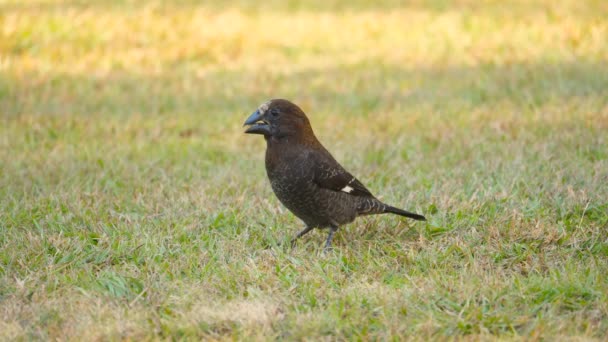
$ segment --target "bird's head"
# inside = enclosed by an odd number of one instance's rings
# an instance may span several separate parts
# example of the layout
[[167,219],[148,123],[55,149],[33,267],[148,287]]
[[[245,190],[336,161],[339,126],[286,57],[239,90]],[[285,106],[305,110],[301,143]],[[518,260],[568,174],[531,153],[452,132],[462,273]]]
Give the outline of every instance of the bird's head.
[[244,126],[248,126],[244,133],[255,134],[260,134],[265,136],[265,138],[275,138],[280,139],[285,137],[302,138],[314,137],[310,123],[304,112],[298,106],[287,100],[281,99],[273,99],[259,106],[245,121]]

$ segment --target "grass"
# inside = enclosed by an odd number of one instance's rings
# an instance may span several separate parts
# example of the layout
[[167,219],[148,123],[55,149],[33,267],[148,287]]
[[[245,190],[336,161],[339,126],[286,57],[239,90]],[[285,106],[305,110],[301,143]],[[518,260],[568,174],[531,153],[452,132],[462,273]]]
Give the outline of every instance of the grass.
[[[0,0],[0,340],[284,339],[515,339],[603,339],[608,333],[608,90],[608,7],[604,1],[413,1],[405,6],[396,1],[366,1],[255,2],[31,1]],[[288,240],[303,226],[273,196],[263,169],[264,140],[242,134],[242,122],[257,105],[272,97],[286,97],[301,105],[309,115],[318,137],[339,160],[387,203],[425,213],[428,223],[415,223],[390,216],[364,218],[338,231],[333,253],[321,254],[325,232],[312,232],[292,250],[262,247]]]

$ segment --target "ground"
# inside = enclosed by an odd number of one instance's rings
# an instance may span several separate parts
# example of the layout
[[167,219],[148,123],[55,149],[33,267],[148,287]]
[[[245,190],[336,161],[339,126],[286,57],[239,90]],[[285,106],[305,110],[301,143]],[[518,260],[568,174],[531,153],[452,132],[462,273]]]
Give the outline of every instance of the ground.
[[[0,1],[0,340],[25,339],[90,340],[223,339],[444,339],[603,339],[608,333],[608,31],[608,2],[598,0],[480,1],[360,1],[228,1]],[[325,232],[312,232],[291,249],[279,247],[304,226],[275,199],[264,172],[264,139],[243,134],[242,122],[260,104],[278,96],[298,103],[308,114],[318,137],[342,164],[385,202],[427,215],[428,222],[420,223],[389,215],[359,219],[337,232],[333,252],[322,254]]]

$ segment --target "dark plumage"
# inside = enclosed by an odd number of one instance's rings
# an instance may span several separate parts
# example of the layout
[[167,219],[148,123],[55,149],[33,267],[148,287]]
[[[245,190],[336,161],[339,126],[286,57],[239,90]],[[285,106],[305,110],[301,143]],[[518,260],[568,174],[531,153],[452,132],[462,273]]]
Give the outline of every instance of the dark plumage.
[[306,227],[291,242],[304,235],[314,228],[330,228],[325,247],[329,249],[334,234],[339,226],[352,222],[357,216],[387,213],[392,213],[418,220],[425,220],[424,216],[390,206],[375,198],[365,186],[340,165],[316,138],[306,114],[297,106],[287,100],[275,99],[261,105],[244,123],[248,127],[245,133],[263,134],[267,144],[265,161],[267,174],[274,192],[280,201],[292,212],[305,223]]

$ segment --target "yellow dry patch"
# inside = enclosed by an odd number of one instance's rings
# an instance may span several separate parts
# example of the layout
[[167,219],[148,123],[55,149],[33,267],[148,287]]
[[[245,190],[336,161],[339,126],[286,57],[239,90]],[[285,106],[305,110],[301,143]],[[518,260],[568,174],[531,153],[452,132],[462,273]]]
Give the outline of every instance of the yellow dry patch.
[[271,302],[266,302],[258,300],[248,301],[239,300],[225,303],[193,303],[193,309],[189,312],[184,314],[184,318],[190,317],[194,323],[203,321],[212,324],[216,324],[226,322],[232,322],[240,324],[244,326],[255,326],[258,328],[263,328],[268,329],[272,323],[282,318],[281,312],[278,306]]

